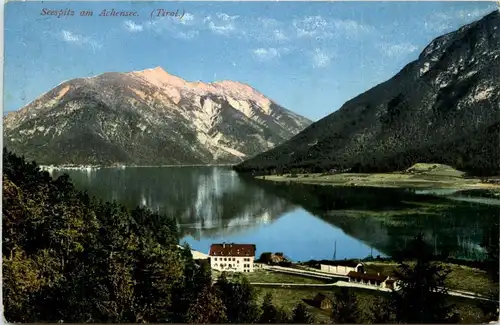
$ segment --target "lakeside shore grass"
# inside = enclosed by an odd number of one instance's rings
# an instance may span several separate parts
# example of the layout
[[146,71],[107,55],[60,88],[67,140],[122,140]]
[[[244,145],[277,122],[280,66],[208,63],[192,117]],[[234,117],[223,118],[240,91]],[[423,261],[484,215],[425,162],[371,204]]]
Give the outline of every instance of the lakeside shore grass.
[[478,178],[465,178],[463,173],[447,165],[435,164],[427,164],[419,163],[404,171],[388,173],[342,173],[336,174],[314,173],[275,175],[256,176],[257,179],[279,182],[294,182],[308,184],[338,186],[367,187],[406,188],[410,188],[421,189],[425,188],[466,190],[475,189],[490,189],[500,191],[500,184],[484,183]]
[[275,175],[257,176],[256,178],[262,180],[280,182],[293,182],[318,185],[361,187],[407,188],[424,189],[424,188],[468,190],[475,189],[494,189],[500,191],[500,185],[496,184],[483,183],[476,179],[455,178],[451,179],[431,179],[418,176],[420,175],[391,174],[387,173],[383,174],[360,174],[347,173],[343,174],[328,175],[318,174],[296,174],[297,177],[292,177],[290,174],[281,176]]

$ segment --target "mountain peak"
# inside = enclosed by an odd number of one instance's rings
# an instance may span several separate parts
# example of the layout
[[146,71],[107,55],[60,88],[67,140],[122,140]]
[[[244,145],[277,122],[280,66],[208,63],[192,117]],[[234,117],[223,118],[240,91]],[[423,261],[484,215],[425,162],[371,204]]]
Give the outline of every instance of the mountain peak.
[[167,72],[160,66],[158,66],[152,69],[152,70],[160,72]]
[[138,76],[155,85],[160,87],[164,85],[170,85],[176,87],[183,87],[187,84],[186,80],[179,77],[171,74],[164,70],[161,66],[156,66],[158,67],[133,72],[131,73]]
[[164,73],[168,74],[168,72],[160,66],[157,66],[153,68],[143,69],[145,70],[134,71],[137,72],[151,72]]

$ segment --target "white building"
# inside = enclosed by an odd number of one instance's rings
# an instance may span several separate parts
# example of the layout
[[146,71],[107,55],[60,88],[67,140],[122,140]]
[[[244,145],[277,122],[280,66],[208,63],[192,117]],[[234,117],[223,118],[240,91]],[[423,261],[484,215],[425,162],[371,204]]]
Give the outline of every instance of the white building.
[[252,244],[245,244],[223,243],[221,244],[212,244],[209,252],[211,268],[218,271],[237,272],[254,272],[254,265],[256,246]]
[[364,264],[352,261],[339,261],[335,263],[333,263],[330,265],[320,264],[320,267],[321,271],[333,274],[342,275],[346,276],[347,275],[351,272],[359,272],[363,273],[364,272],[363,265]]
[[386,289],[390,289],[399,290],[400,286],[399,281],[393,278],[386,275],[381,275],[380,273],[374,274],[360,273],[355,271],[351,271],[348,275],[349,279],[349,282],[352,282],[370,286],[374,286]]

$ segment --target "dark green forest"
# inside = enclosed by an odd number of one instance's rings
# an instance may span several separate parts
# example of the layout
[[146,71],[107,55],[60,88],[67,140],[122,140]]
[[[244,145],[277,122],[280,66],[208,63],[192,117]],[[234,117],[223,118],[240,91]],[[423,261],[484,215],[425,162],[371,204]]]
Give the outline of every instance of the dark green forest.
[[[356,173],[382,173],[400,171],[404,170],[417,163],[437,163],[449,165],[459,170],[464,171],[467,175],[480,177],[496,176],[500,175],[500,123],[496,123],[489,127],[469,135],[423,147],[416,147],[412,149],[395,153],[391,152],[384,155],[367,151],[362,154],[356,159],[340,162],[336,159],[334,154],[314,154],[310,153],[308,157],[298,155],[292,163],[280,161],[280,156],[273,157],[274,161],[261,162],[250,160],[239,165],[234,166],[234,170],[242,174],[249,173],[256,175],[264,175],[292,173],[317,173],[328,172],[332,170],[341,170]],[[330,152],[325,148],[319,147],[314,149],[320,152]]]
[[[171,323],[314,323],[314,318],[303,304],[299,304],[290,312],[274,305],[276,297],[268,295],[261,301],[255,288],[250,285],[245,277],[238,276],[228,280],[224,273],[213,282],[209,263],[195,263],[187,245],[179,249],[179,235],[176,221],[142,208],[130,209],[115,202],[102,202],[75,188],[67,175],[52,179],[47,172],[42,172],[37,165],[3,149],[3,282],[4,314],[8,322]],[[429,258],[421,237],[414,238],[412,259],[418,261],[411,267],[401,260],[398,277],[401,281],[403,289],[390,296],[375,299],[370,317],[361,316],[355,294],[344,289],[335,294],[331,323],[386,322],[456,322],[458,317],[444,294],[447,288],[442,288],[447,272]],[[492,276],[498,282],[498,237],[484,245],[490,253]],[[496,304],[484,306],[484,320],[495,317]]]

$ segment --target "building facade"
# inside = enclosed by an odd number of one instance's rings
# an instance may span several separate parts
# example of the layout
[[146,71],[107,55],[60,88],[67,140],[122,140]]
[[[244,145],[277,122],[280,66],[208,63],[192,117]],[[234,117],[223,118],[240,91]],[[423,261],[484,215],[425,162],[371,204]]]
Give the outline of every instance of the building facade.
[[210,264],[212,269],[220,271],[233,272],[241,272],[246,273],[254,271],[254,265],[256,246],[252,244],[221,243],[223,244],[211,244],[209,255],[210,257]]
[[330,265],[320,264],[320,268],[322,272],[325,272],[333,274],[342,275],[347,275],[351,272],[358,272],[362,273],[364,272],[364,268],[362,263],[358,263],[346,261],[347,262],[341,262],[335,265]]
[[349,282],[357,283],[365,285],[377,287],[387,289],[399,290],[398,282],[397,280],[385,275],[380,275],[380,273],[374,274],[369,274],[351,271],[348,275],[349,278]]

